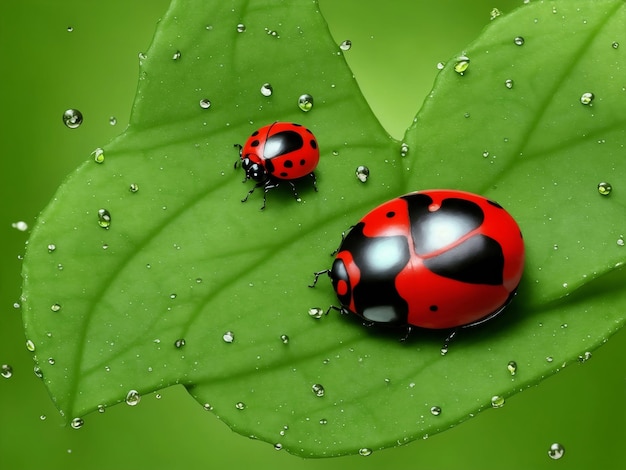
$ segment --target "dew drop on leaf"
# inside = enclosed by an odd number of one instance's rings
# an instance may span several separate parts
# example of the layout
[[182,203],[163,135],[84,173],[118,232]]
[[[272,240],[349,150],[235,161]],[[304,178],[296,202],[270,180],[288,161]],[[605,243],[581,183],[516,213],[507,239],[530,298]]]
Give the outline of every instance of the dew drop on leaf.
[[49,253],[53,253],[56,249],[56,245],[54,244],[49,244],[47,247]]
[[140,402],[141,398],[141,396],[137,390],[130,390],[127,394],[125,400],[126,404],[130,406],[135,406]]
[[360,456],[362,456],[366,457],[371,455],[372,454],[372,450],[368,448],[361,448],[358,453],[359,453]]
[[211,106],[211,102],[209,99],[205,98],[200,100],[199,104],[202,109],[209,109]]
[[84,420],[81,418],[77,418],[79,417],[72,419],[71,423],[71,427],[74,429],[81,429],[84,424]]
[[501,11],[497,8],[493,8],[490,13],[490,20],[492,21],[502,15]]
[[322,384],[314,384],[312,387],[312,392],[318,397],[323,397],[325,394],[325,390]]
[[308,310],[309,317],[310,316],[315,319],[317,319],[321,318],[324,313],[324,310],[318,307],[313,307]]
[[563,457],[565,450],[563,446],[561,444],[557,443],[553,443],[550,447],[548,451],[548,453],[549,457],[555,460],[557,460]]
[[592,358],[592,353],[588,351],[587,351],[583,354],[578,356],[578,361],[581,363],[583,363],[587,361]]
[[224,333],[223,338],[224,342],[228,343],[232,343],[234,340],[235,339],[234,334],[232,331],[226,331],[228,332]]
[[135,183],[131,183],[129,187],[129,191],[132,193],[134,193],[138,192],[139,188],[137,184]]
[[0,367],[0,374],[3,378],[7,379],[11,378],[13,374],[13,367],[7,364],[2,364]]
[[273,88],[271,84],[269,83],[265,83],[261,86],[260,91],[263,96],[270,97],[273,93]]
[[101,148],[97,148],[91,153],[94,157],[94,161],[99,164],[103,163],[105,159],[104,152],[105,151]]
[[63,114],[62,118],[64,123],[68,128],[73,129],[78,128],[82,124],[83,120],[83,115],[79,110],[75,109],[67,109]]
[[59,312],[61,309],[61,305],[57,303],[56,303],[51,306],[51,311],[55,312]]
[[462,75],[466,72],[470,64],[470,58],[464,55],[459,57],[458,57],[454,65],[454,71],[459,74]]
[[111,224],[111,215],[108,210],[104,209],[99,209],[98,212],[98,222],[99,226],[105,229],[109,229]]
[[298,99],[298,108],[304,112],[308,112],[312,109],[313,105],[313,97],[309,94],[302,94]]
[[509,79],[505,80],[505,87],[508,89],[512,89],[514,85],[514,83],[512,79]]
[[611,193],[612,189],[612,187],[610,183],[606,182],[600,182],[597,187],[599,194],[604,195],[602,196],[607,196]]
[[580,102],[584,105],[590,105],[594,99],[594,94],[590,92],[586,92],[581,95]]
[[242,33],[245,32],[246,28],[246,26],[242,23],[238,23],[236,29],[238,33]]
[[491,404],[493,408],[500,408],[504,406],[505,402],[505,401],[504,397],[497,395],[496,395],[491,398]]
[[246,407],[245,403],[241,402],[237,402],[235,406],[237,410],[244,410]]
[[179,60],[181,57],[181,52],[178,50],[173,54],[172,59],[175,60]]
[[280,338],[284,345],[289,343],[289,336],[285,334],[284,334],[280,336]]
[[615,42],[612,43],[612,48],[614,49],[618,49],[619,47],[619,43],[615,41]]
[[351,49],[352,44],[351,40],[343,40],[340,45],[340,49],[343,51],[347,51]]
[[185,339],[181,338],[182,339],[178,339],[174,342],[174,346],[178,349],[182,348],[186,343]]
[[442,410],[441,409],[439,406],[432,406],[430,410],[431,414],[435,416],[439,416],[440,415]]
[[524,37],[518,36],[516,38],[515,36],[514,43],[515,45],[520,46],[524,45],[525,41]]
[[12,227],[19,231],[25,232],[24,231],[28,230],[28,225],[26,222],[22,221],[17,221],[19,222],[12,223]]
[[110,116],[109,120],[109,124],[112,126],[115,126],[117,123],[117,118],[114,116]]
[[403,143],[401,144],[400,153],[401,157],[406,157],[409,151],[409,146],[407,143]]
[[26,347],[28,351],[33,352],[36,350],[35,345],[33,341],[29,339],[29,340],[26,341]]
[[514,361],[510,361],[507,365],[507,369],[510,373],[512,376],[516,375],[517,369],[517,363]]
[[368,180],[370,172],[369,168],[366,166],[362,165],[358,166],[355,172],[357,179],[363,183],[364,183]]

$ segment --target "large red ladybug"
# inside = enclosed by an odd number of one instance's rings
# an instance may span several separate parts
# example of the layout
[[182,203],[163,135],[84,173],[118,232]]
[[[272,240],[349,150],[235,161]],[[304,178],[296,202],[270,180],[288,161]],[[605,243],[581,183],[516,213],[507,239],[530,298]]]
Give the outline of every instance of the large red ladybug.
[[314,171],[319,161],[319,150],[316,138],[310,130],[299,124],[282,122],[275,122],[259,129],[250,136],[243,147],[239,146],[240,150],[240,159],[235,164],[235,169],[240,161],[245,173],[244,183],[249,179],[255,180],[256,184],[241,202],[245,202],[255,189],[260,187],[264,187],[263,205],[260,210],[265,209],[267,192],[277,187],[283,181],[289,184],[296,200],[300,200],[293,180],[308,176],[312,178],[315,191],[317,191],[316,180]]
[[406,326],[408,331],[413,327],[433,329],[446,329],[476,325],[489,319],[501,312],[514,296],[522,275],[524,263],[524,244],[520,229],[510,214],[497,203],[478,195],[454,190],[428,190],[411,193],[386,202],[365,215],[343,238],[331,269],[316,273],[312,288],[321,274],[328,273],[341,306],[335,308],[344,313],[355,313],[370,323]]

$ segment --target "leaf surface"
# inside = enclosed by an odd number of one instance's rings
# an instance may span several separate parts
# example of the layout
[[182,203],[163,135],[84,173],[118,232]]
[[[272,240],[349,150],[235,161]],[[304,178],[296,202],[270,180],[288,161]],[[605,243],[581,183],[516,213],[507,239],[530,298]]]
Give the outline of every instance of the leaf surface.
[[[130,127],[104,150],[104,163],[86,162],[60,188],[33,231],[24,266],[24,322],[40,370],[53,399],[68,419],[124,400],[131,389],[143,393],[182,383],[198,401],[239,433],[273,443],[302,456],[325,457],[398,445],[447,429],[490,405],[493,396],[507,397],[543,379],[602,343],[624,323],[625,202],[624,179],[626,8],[623,0],[535,2],[493,22],[463,54],[471,59],[463,76],[454,70],[455,59],[446,65],[404,140],[408,153],[381,128],[361,95],[314,2],[256,1],[211,2],[174,0],[144,58]],[[418,331],[405,344],[397,341],[402,333],[373,331],[337,314],[311,319],[308,309],[337,303],[330,285],[324,278],[311,290],[312,273],[329,267],[342,233],[375,205],[410,191],[437,187],[469,190],[497,200],[518,220],[527,244],[527,268],[517,297],[503,315],[481,327],[463,331],[446,356],[440,354],[443,332]],[[251,184],[242,185],[236,148],[258,127],[277,120],[299,122],[315,132],[321,149],[317,194],[307,181],[298,186],[303,202],[296,203],[287,187],[270,192],[264,213],[260,190],[241,203]],[[305,113],[296,106],[300,94],[313,95],[314,107]],[[354,175],[357,165],[368,165],[371,175],[364,185]],[[110,228],[100,227],[98,213],[103,208],[111,214]],[[614,183],[609,196],[600,195],[596,186],[602,181]],[[271,97],[259,92],[264,82],[273,85]],[[580,103],[585,92],[595,95],[590,104]],[[506,367],[511,360],[518,365],[514,377]]]

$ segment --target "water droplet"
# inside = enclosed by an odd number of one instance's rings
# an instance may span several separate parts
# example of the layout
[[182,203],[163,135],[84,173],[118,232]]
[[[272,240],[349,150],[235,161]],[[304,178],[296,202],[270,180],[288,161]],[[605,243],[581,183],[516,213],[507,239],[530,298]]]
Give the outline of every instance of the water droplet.
[[203,99],[201,99],[199,103],[200,107],[204,109],[209,109],[211,106],[211,102],[209,99],[205,98]]
[[277,443],[274,445],[274,449],[278,451],[282,450],[283,446],[281,445],[283,444]]
[[314,384],[312,387],[312,392],[318,397],[323,397],[325,394],[325,390],[322,384]]
[[440,353],[443,357],[444,356],[448,353],[448,348],[447,346],[443,346],[442,348],[441,346]]
[[289,343],[289,336],[285,334],[284,334],[280,336],[280,338],[284,345]]
[[443,70],[445,67],[445,63],[443,62],[438,62],[436,66],[437,69],[439,70]]
[[618,49],[619,47],[619,43],[615,41],[615,42],[612,43],[612,48],[614,49]]
[[469,57],[462,55],[456,59],[456,61],[454,65],[454,71],[460,75],[463,75],[469,66],[470,62],[470,61]]
[[125,400],[126,404],[130,406],[135,406],[140,402],[141,398],[141,396],[137,390],[130,390],[127,394]]
[[240,33],[245,32],[246,28],[245,24],[239,23],[236,28],[237,32]]
[[514,44],[518,46],[520,46],[524,45],[525,41],[524,37],[518,36],[514,38]]
[[29,340],[26,341],[26,347],[28,351],[33,352],[36,350],[35,345],[33,341],[29,339]]
[[181,52],[178,50],[173,54],[172,59],[175,60],[179,60],[181,57]]
[[211,411],[213,410],[213,406],[211,404],[207,403],[206,402],[203,406],[204,410],[207,411]]
[[602,196],[607,196],[611,193],[612,189],[612,187],[610,183],[606,182],[600,182],[597,187],[599,194],[604,195]]
[[400,153],[401,157],[406,157],[409,151],[409,147],[408,144],[404,143],[401,144]]
[[324,313],[324,310],[321,308],[317,307],[313,307],[308,310],[308,314],[313,318],[317,319],[321,318]]
[[137,184],[135,183],[131,183],[129,187],[129,191],[133,193],[134,193],[138,192],[139,188]]
[[553,362],[553,358],[552,356],[548,356],[544,359],[546,359],[546,362],[550,363]]
[[313,97],[309,94],[302,94],[298,99],[298,107],[304,112],[308,112],[312,109],[313,105]]
[[105,151],[101,148],[97,148],[91,153],[94,157],[94,161],[99,164],[103,163],[105,159],[104,152]]
[[177,339],[174,343],[175,347],[179,349],[183,347],[186,343],[185,339],[181,338],[182,339]]
[[505,80],[505,87],[508,89],[512,89],[514,85],[514,83],[512,79],[509,79]]
[[372,454],[372,450],[368,448],[362,448],[358,450],[359,455],[366,457],[371,455]]
[[268,28],[264,28],[266,34],[275,38],[280,38],[278,31]]
[[43,414],[41,415],[40,416],[40,420],[45,421],[47,418],[48,417],[44,414]]
[[56,245],[54,244],[49,244],[47,247],[49,253],[53,253],[56,249]]
[[237,410],[244,410],[246,407],[245,403],[241,402],[237,402],[235,406]]
[[104,413],[106,410],[106,406],[102,404],[99,404],[97,407],[97,411],[100,413]]
[[271,84],[269,83],[265,83],[261,86],[260,91],[262,95],[267,97],[271,96],[273,92],[273,88]]
[[81,418],[73,418],[71,422],[71,427],[74,429],[80,429],[84,424],[84,420]]
[[68,26],[67,28],[67,32],[73,32],[74,30],[75,29],[71,26]]
[[442,410],[441,409],[439,406],[432,406],[430,410],[431,414],[435,416],[439,416],[440,415]]
[[61,305],[57,303],[56,303],[51,306],[51,309],[53,312],[57,312],[61,310]]
[[369,168],[366,166],[361,165],[356,168],[356,169],[355,173],[357,178],[358,179],[363,183],[365,183],[368,179],[370,172]]
[[491,11],[490,16],[490,20],[492,20],[492,21],[503,14],[501,12],[498,8],[493,8]]
[[234,340],[234,333],[231,331],[227,331],[223,336],[223,340],[227,343],[232,343]]
[[43,379],[43,373],[40,368],[41,367],[35,366],[33,369],[33,371],[36,377],[40,378],[38,379]]
[[108,210],[104,209],[99,209],[98,212],[98,222],[99,226],[105,229],[109,229],[111,224],[111,216]]
[[339,46],[342,51],[347,51],[351,49],[352,44],[351,40],[345,40],[341,42],[340,46]]
[[618,246],[624,246],[625,244],[625,243],[623,235],[620,235],[620,236],[616,242]]
[[491,404],[493,408],[500,408],[504,406],[505,402],[505,398],[501,396],[497,395],[496,395],[491,398]]
[[13,374],[13,367],[7,364],[2,364],[0,367],[0,374],[3,378],[7,379],[11,378]]
[[69,128],[73,129],[78,128],[82,124],[83,120],[83,115],[79,110],[75,109],[67,109],[63,114],[62,118],[65,125]]
[[549,457],[555,460],[557,460],[563,457],[565,450],[563,446],[561,444],[557,443],[553,443],[550,447],[548,451],[548,453]]
[[24,231],[28,230],[28,225],[26,222],[22,221],[17,221],[19,222],[12,223],[12,228],[15,228],[16,230],[24,232]]
[[589,92],[586,92],[581,95],[580,102],[584,105],[591,105],[591,104],[595,97],[593,93]]
[[322,418],[321,420],[320,418],[319,424],[322,425],[326,425],[328,422],[328,420],[324,418]]
[[578,361],[582,363],[583,363],[587,361],[592,357],[592,353],[588,351],[587,351],[583,354],[578,356]]
[[517,369],[517,363],[514,361],[510,361],[507,366],[507,368],[511,375],[516,375]]
[[48,362],[50,365],[54,365],[56,363],[55,359],[51,357],[52,358],[48,358]]

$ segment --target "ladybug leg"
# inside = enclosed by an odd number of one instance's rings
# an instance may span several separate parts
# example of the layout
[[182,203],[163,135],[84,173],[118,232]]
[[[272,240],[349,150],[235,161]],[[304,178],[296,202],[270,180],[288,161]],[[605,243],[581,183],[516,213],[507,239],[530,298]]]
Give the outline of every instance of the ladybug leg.
[[343,307],[341,307],[334,305],[330,305],[328,309],[327,309],[325,313],[326,315],[332,310],[338,311],[340,314],[344,315],[349,313],[349,311]]
[[238,165],[241,161],[242,151],[242,146],[239,144],[234,144],[234,148],[235,147],[239,149],[239,159],[236,160],[234,164],[234,169],[237,169]]
[[316,177],[314,173],[315,172],[311,172],[309,176],[311,176],[312,177],[314,190],[316,192],[318,192],[317,182]]
[[446,338],[442,347],[441,348],[441,354],[443,355],[447,354],[449,347],[450,342],[454,339],[459,329],[460,328],[455,328]]
[[264,210],[266,206],[266,197],[268,192],[273,189],[279,186],[279,182],[274,182],[270,180],[268,180],[264,183],[259,183],[254,187],[258,187],[263,186],[264,188],[263,200],[263,204],[260,210]]
[[404,336],[400,338],[400,342],[406,342],[409,338],[413,328],[412,327],[411,325],[407,325],[406,328]]
[[317,272],[314,273],[314,278],[313,283],[309,285],[310,288],[314,288],[316,285],[320,276],[324,274],[329,274],[330,272],[331,271],[327,269],[325,270],[324,270]]
[[[241,200],[241,202],[245,202],[247,201],[249,196],[253,193],[256,188],[263,186],[263,183],[257,183],[252,189],[248,191],[247,195]],[[264,204],[262,210],[265,206],[265,204]],[[246,180],[242,181],[245,182]]]
[[292,190],[293,195],[296,200],[296,201],[301,202],[301,199],[298,194],[295,186],[293,182],[288,180],[287,180]]

